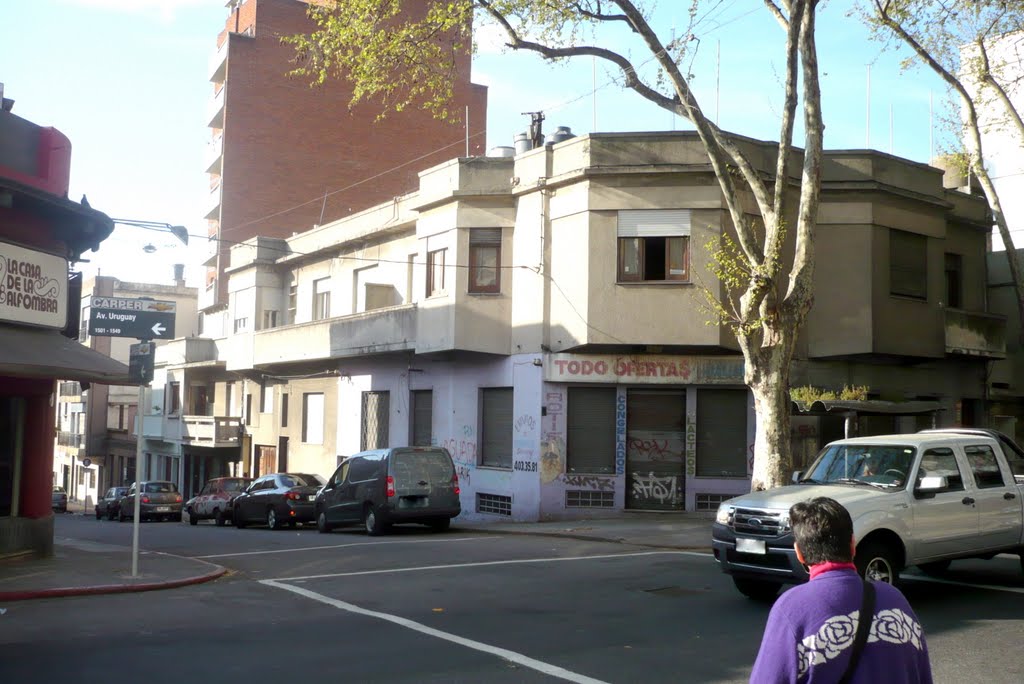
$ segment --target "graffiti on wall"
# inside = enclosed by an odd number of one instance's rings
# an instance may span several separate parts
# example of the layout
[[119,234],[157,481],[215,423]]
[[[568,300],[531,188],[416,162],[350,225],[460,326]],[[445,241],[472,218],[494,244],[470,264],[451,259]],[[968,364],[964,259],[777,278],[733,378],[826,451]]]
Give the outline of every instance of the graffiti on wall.
[[536,422],[534,416],[528,414],[524,414],[515,420],[514,425],[514,431],[518,434],[532,434],[536,428]]
[[540,463],[541,473],[541,480],[543,484],[549,484],[554,481],[563,473],[565,465],[565,442],[560,435],[554,435],[552,438],[545,441]]
[[681,494],[678,477],[674,475],[658,477],[652,471],[645,476],[638,473],[633,473],[632,492],[632,497],[639,501],[647,500],[662,504],[677,504],[681,498]]
[[614,491],[615,487],[615,478],[586,475],[565,474],[558,477],[559,481],[567,487],[597,491]]
[[685,446],[686,470],[687,476],[695,476],[696,472],[696,417],[695,413],[688,413],[686,419]]
[[625,472],[626,456],[627,452],[626,439],[626,421],[627,411],[626,396],[624,392],[618,392],[616,399],[616,414],[615,437],[616,441],[615,452],[615,472],[620,475]]

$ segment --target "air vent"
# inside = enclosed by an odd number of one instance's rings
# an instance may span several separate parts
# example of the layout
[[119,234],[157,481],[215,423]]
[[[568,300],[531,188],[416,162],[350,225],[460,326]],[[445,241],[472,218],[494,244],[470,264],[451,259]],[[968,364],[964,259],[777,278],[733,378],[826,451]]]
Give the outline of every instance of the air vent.
[[565,506],[568,508],[614,508],[614,492],[610,491],[605,492],[601,491],[579,490],[567,490],[565,494]]
[[731,494],[722,494],[696,493],[695,507],[697,511],[716,511],[721,503],[733,497]]
[[477,513],[486,513],[507,516],[511,516],[511,504],[512,500],[511,496],[483,493],[477,493],[476,507]]

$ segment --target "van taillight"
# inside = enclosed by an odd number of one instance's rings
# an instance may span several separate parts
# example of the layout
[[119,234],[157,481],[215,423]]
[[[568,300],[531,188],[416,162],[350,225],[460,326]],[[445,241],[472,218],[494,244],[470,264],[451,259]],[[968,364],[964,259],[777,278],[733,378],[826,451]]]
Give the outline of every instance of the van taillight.
[[141,502],[144,503],[150,503],[150,499],[148,496],[144,496],[141,498]]
[[457,473],[453,473],[452,483],[455,495],[460,495],[459,479]]
[[395,487],[395,482],[393,476],[388,475],[386,479],[386,496],[390,498],[395,496],[396,492]]

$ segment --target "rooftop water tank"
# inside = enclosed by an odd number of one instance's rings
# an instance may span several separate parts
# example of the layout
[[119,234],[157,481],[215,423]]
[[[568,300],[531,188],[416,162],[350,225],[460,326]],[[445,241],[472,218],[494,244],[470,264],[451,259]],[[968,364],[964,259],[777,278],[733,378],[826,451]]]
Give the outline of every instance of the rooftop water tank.
[[532,148],[532,143],[529,134],[524,132],[525,133],[519,133],[514,136],[515,155],[518,155],[530,151]]
[[489,157],[510,158],[514,157],[516,152],[514,147],[510,146],[495,146],[489,151],[488,155]]
[[560,126],[556,128],[555,132],[547,136],[546,143],[553,144],[575,137],[569,126]]

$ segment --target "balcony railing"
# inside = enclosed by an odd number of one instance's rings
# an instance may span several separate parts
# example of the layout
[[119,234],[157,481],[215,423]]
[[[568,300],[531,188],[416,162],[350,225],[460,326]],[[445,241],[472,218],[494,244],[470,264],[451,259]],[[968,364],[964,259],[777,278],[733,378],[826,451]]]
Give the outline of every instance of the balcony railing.
[[207,126],[211,128],[223,129],[224,110],[226,89],[226,85],[216,89],[208,108],[208,122]]
[[216,83],[224,83],[226,72],[226,63],[228,55],[228,40],[225,40],[211,56],[208,63],[208,72],[210,75],[209,81]]
[[1002,359],[1006,357],[1006,317],[1002,315],[949,308],[945,308],[945,343],[946,353],[981,357],[995,359]]
[[223,139],[222,135],[217,135],[214,139],[210,140],[207,144],[204,156],[205,172],[219,175],[221,172],[221,160],[223,149]]
[[58,445],[61,446],[75,448],[84,448],[85,444],[85,437],[84,433],[60,431],[58,434]]
[[241,426],[241,417],[213,416],[203,416],[185,415],[182,420],[182,443],[194,446],[209,447],[223,447],[238,446],[240,442]]
[[210,219],[218,219],[221,200],[221,187],[218,183],[216,187],[211,189],[205,207],[206,211],[205,218]]

